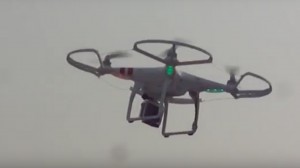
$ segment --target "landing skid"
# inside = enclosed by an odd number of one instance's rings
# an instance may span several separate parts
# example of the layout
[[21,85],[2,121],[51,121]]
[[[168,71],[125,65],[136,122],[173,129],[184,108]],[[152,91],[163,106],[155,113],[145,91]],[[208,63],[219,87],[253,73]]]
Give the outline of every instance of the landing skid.
[[140,115],[137,117],[131,117],[131,111],[133,102],[136,94],[143,95],[144,95],[142,91],[141,90],[141,85],[137,84],[135,84],[133,88],[129,88],[131,89],[131,94],[129,99],[129,103],[127,113],[127,121],[130,123],[140,120],[144,122],[145,122],[158,119],[160,122],[162,118],[162,135],[167,138],[168,137],[174,135],[181,135],[185,134],[190,136],[194,134],[197,130],[198,125],[197,127],[199,112],[199,106],[200,102],[199,93],[194,92],[190,92],[190,96],[191,96],[194,102],[195,106],[195,115],[191,130],[182,131],[168,132],[166,131],[168,114],[168,104],[169,104],[166,98],[165,99],[165,95],[163,92],[162,95],[163,99],[160,100],[157,105],[158,107],[158,113],[155,115],[147,116],[149,115]]

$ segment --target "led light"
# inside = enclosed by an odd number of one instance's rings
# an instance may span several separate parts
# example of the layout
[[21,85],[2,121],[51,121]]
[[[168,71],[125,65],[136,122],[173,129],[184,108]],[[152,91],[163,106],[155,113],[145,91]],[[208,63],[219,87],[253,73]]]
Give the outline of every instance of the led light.
[[213,93],[217,93],[224,92],[224,89],[220,88],[215,88],[211,89],[207,89],[206,92]]
[[174,74],[174,67],[169,65],[169,66],[166,67],[166,74],[170,76]]

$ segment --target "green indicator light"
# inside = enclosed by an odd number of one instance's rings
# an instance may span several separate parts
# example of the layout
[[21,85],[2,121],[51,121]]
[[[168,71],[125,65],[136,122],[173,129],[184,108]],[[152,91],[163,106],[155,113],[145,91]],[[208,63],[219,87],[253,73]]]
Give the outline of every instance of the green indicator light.
[[207,89],[206,92],[213,93],[219,93],[224,92],[224,89],[218,88],[220,89],[217,88],[213,88],[215,89]]
[[166,69],[166,74],[170,76],[173,75],[174,71],[174,67],[172,66],[167,66]]

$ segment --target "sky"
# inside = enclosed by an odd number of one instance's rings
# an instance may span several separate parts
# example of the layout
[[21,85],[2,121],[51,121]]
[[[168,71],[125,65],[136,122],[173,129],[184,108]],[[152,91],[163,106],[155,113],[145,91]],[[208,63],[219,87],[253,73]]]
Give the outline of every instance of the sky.
[[[291,0],[285,1],[237,1],[233,0],[221,1],[169,1],[165,0],[159,1],[116,0],[112,1],[72,1],[68,0],[56,1],[26,1],[16,0],[8,1],[2,0],[0,4],[0,120],[0,166],[20,167],[38,165],[53,167],[137,167],[141,166],[158,167],[235,167],[267,167],[300,166],[300,116],[297,99],[300,92],[299,44],[300,34],[300,2]],[[131,50],[135,41],[147,39],[183,39],[212,53],[215,64],[184,67],[187,72],[221,82],[226,82],[228,75],[220,70],[227,65],[239,65],[241,74],[249,71],[262,75],[272,83],[273,91],[270,95],[261,98],[204,102],[200,104],[200,114],[198,130],[193,136],[176,136],[165,139],[161,134],[161,130],[149,127],[139,122],[129,124],[126,120],[126,112],[132,81],[121,81],[110,76],[104,76],[99,79],[94,76],[71,67],[66,61],[66,53],[81,48],[96,48],[102,55],[117,50]],[[194,110],[192,105],[170,105],[170,130],[186,129],[190,127]],[[155,66],[160,64],[131,51],[133,58],[113,61],[113,66]],[[135,102],[134,111],[138,114],[140,102]],[[202,94],[203,97],[212,98],[214,95]]]

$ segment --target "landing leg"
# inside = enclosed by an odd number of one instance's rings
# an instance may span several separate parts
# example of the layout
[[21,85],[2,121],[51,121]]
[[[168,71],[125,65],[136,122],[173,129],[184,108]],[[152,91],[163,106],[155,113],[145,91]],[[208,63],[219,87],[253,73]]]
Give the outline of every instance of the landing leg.
[[168,101],[165,101],[165,108],[163,120],[162,132],[163,136],[167,138],[168,137],[170,136],[166,133],[166,128],[168,113]]
[[168,111],[164,108],[166,108],[166,97],[167,89],[171,82],[171,80],[170,79],[166,79],[163,84],[162,93],[161,91],[161,96],[159,104],[159,114],[158,114],[160,118],[164,113],[166,111]]
[[197,131],[198,125],[197,127],[198,122],[199,112],[199,106],[200,102],[199,93],[193,92],[191,92],[189,93],[193,100],[194,100],[195,110],[195,114],[194,121],[192,125],[192,132],[188,135],[192,135]]
[[191,92],[189,93],[192,98],[194,102],[195,108],[195,115],[194,120],[192,125],[192,129],[187,131],[168,132],[166,132],[167,119],[168,115],[168,103],[166,100],[165,104],[165,108],[163,122],[162,133],[164,137],[168,137],[172,135],[177,135],[182,134],[193,135],[197,130],[197,126],[199,114],[199,106],[200,102],[199,93],[195,92]]
[[139,89],[140,91],[141,85],[135,83],[133,88],[131,89],[132,91],[130,96],[129,101],[127,112],[127,120],[130,124],[131,123],[136,120],[138,120],[141,118],[139,117],[135,118],[131,118],[131,114],[133,101],[137,92],[138,92]]

